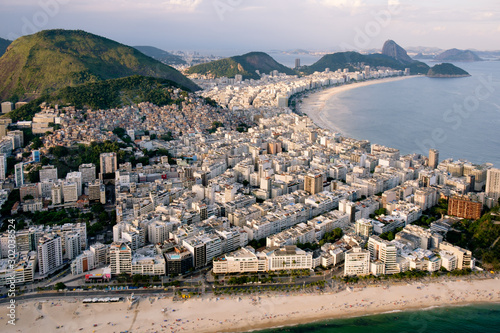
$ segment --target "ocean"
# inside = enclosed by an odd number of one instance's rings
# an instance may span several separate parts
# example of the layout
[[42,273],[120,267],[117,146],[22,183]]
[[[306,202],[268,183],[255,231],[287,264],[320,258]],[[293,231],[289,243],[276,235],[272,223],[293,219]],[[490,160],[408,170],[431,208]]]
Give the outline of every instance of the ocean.
[[496,167],[500,167],[500,61],[485,61],[472,63],[455,63],[472,75],[465,78],[444,79],[419,77],[393,82],[382,83],[354,89],[337,94],[327,101],[325,115],[343,135],[358,139],[366,139],[372,142],[399,149],[403,155],[414,152],[427,155],[429,148],[439,149],[441,160],[445,158],[466,159],[474,163],[493,163]]
[[442,307],[409,312],[395,312],[383,314],[352,318],[322,321],[309,324],[289,327],[283,327],[259,331],[258,333],[360,333],[385,333],[389,332],[406,333],[414,332],[423,333],[443,333],[445,332],[462,333],[482,332],[480,333],[498,332],[500,329],[500,304],[483,304],[479,305],[474,305],[450,307]]

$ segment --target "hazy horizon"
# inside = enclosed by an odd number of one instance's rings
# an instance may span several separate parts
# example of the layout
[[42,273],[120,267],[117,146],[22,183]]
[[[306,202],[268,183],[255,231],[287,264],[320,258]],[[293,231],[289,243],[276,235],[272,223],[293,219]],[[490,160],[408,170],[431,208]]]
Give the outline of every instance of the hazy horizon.
[[109,0],[104,2],[93,0],[24,0],[22,4],[15,0],[5,0],[0,15],[1,38],[11,39],[48,29],[81,29],[131,46],[146,45],[166,50],[200,51],[226,53],[230,51],[235,53],[256,50],[262,51],[304,49],[314,51],[331,51],[381,49],[385,40],[392,39],[405,48],[414,47],[426,47],[489,50],[500,49],[490,41],[492,34],[500,32],[500,3],[492,0],[480,0],[472,4],[465,0],[433,2],[428,0],[421,1],[387,0],[288,0],[264,1],[260,0],[146,0],[139,3],[128,0]]

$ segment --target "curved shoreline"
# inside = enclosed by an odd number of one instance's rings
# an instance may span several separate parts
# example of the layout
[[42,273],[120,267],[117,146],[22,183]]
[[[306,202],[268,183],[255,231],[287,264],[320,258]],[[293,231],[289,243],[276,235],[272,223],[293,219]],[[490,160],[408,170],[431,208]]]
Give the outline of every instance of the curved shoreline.
[[354,89],[372,85],[392,82],[419,77],[424,77],[421,75],[411,76],[393,77],[373,80],[356,83],[346,84],[329,88],[306,96],[300,106],[299,111],[306,115],[312,120],[314,124],[323,129],[327,129],[332,131],[341,133],[342,131],[334,125],[335,124],[328,120],[325,114],[325,107],[327,102],[335,95]]

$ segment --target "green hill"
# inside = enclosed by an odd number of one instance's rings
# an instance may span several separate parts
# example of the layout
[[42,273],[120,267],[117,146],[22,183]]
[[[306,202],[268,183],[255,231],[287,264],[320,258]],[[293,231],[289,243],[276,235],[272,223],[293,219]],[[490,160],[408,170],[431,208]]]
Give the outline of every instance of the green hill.
[[244,79],[259,79],[260,77],[256,72],[257,69],[261,74],[268,74],[273,71],[276,70],[281,73],[292,75],[296,74],[296,72],[289,68],[275,61],[272,57],[265,53],[261,52],[252,52],[242,55],[236,56],[194,66],[188,69],[185,73],[192,74],[196,73],[201,74],[211,74],[215,77],[226,77],[231,78],[240,73]]
[[136,75],[152,76],[170,80],[190,90],[196,90],[200,88],[173,68],[149,57],[134,48],[121,44],[109,39],[78,30],[46,30],[32,35],[20,37],[13,42],[6,53],[0,59],[0,99],[33,99],[41,95],[49,93],[64,87],[77,85],[85,83]]
[[381,67],[391,68],[397,70],[403,70],[409,67],[412,74],[426,74],[430,67],[424,63],[417,61],[410,63],[403,63],[389,56],[381,54],[373,54],[365,55],[352,51],[348,52],[340,52],[332,54],[328,54],[324,56],[315,63],[310,66],[306,66],[301,70],[306,74],[311,74],[317,71],[321,72],[328,68],[332,71],[347,68],[350,70],[363,70],[366,65],[370,66],[373,68],[383,68]]
[[93,109],[109,109],[142,102],[150,102],[156,105],[160,106],[172,104],[179,104],[184,100],[172,97],[172,89],[180,86],[177,83],[164,79],[149,77],[135,76],[125,78],[115,79],[87,83],[73,87],[67,87],[59,90],[49,95],[45,95],[38,98],[21,107],[10,112],[6,116],[10,118],[15,122],[21,120],[31,120],[34,114],[40,111],[40,103],[47,102],[51,104],[70,105],[80,108],[87,107]]
[[12,41],[6,39],[0,38],[0,57],[4,54],[7,48],[12,42]]
[[170,65],[184,65],[187,63],[181,57],[172,54],[166,51],[150,46],[135,46],[133,47],[146,55],[164,63]]
[[448,63],[443,63],[434,66],[430,68],[427,74],[428,77],[443,78],[465,77],[470,76],[470,74],[464,70],[452,64]]

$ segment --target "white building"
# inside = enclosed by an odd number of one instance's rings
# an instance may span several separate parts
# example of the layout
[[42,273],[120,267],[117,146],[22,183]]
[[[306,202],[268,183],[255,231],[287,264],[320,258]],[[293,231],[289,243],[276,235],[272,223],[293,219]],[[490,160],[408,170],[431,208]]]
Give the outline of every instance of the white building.
[[78,184],[75,182],[68,182],[66,181],[62,183],[62,188],[64,203],[75,202],[78,200]]
[[39,170],[39,173],[40,181],[57,181],[58,178],[57,173],[57,169],[55,166],[51,165],[45,165],[47,166],[42,166],[42,169]]
[[397,250],[395,245],[377,236],[371,236],[368,241],[368,249],[371,255],[371,258],[373,261],[378,260],[382,261],[385,265],[385,274],[392,274],[399,273],[400,270],[397,264]]
[[2,181],[6,179],[7,163],[7,155],[2,153],[0,155],[0,181]]
[[492,198],[496,201],[500,198],[500,169],[498,169],[492,168],[487,171],[486,190],[486,195]]
[[79,167],[79,171],[81,174],[81,180],[83,184],[92,182],[96,180],[96,167],[94,164],[90,163],[88,164],[81,164]]
[[24,186],[24,166],[23,162],[22,162],[15,164],[15,184],[17,188],[20,188],[23,184]]
[[65,253],[64,257],[68,259],[72,260],[78,256],[81,252],[80,236],[78,232],[66,232],[64,235],[65,245],[64,243]]
[[103,174],[107,174],[115,172],[117,169],[117,156],[115,152],[110,152],[112,153],[104,153],[100,154],[100,173]]
[[130,247],[124,242],[113,242],[110,247],[109,252],[109,259],[111,270],[111,274],[118,275],[122,273],[131,274],[132,272],[132,251]]
[[76,183],[77,187],[77,195],[79,198],[82,194],[82,176],[81,172],[71,172],[67,174],[66,179],[67,182],[71,182]]
[[278,270],[306,269],[313,269],[313,254],[300,249],[294,246],[286,246],[281,248],[273,249],[266,254],[268,258],[269,264],[269,270],[273,271]]
[[359,247],[354,247],[345,253],[344,276],[357,276],[368,275],[370,272],[370,251],[364,250]]
[[40,275],[45,276],[53,272],[62,267],[63,263],[63,258],[61,238],[60,236],[54,233],[49,234],[45,234],[43,237],[39,239],[37,255],[38,257]]
[[82,274],[84,272],[92,270],[96,267],[94,253],[93,253],[89,250],[85,250],[84,252],[79,255],[75,258],[74,259],[71,264],[71,273],[74,275]]

